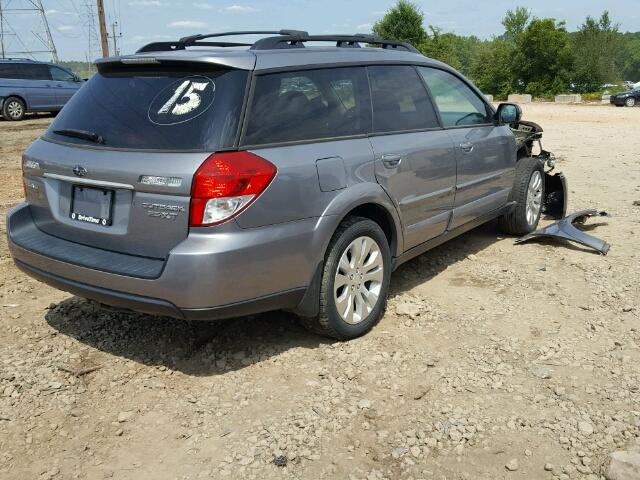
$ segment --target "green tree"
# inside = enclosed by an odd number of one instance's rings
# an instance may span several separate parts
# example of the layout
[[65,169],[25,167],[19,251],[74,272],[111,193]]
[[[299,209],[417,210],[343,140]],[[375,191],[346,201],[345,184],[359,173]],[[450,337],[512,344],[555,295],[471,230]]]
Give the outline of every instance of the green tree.
[[427,34],[423,25],[424,15],[417,5],[407,0],[398,0],[396,4],[391,8],[387,12],[381,20],[375,22],[372,29],[374,33],[384,38],[407,42],[417,47],[421,45],[427,38]]
[[508,40],[514,40],[523,32],[531,19],[530,11],[526,8],[518,5],[515,10],[508,10],[505,15],[502,21],[502,25],[504,26],[505,30],[503,37]]
[[433,26],[429,26],[429,33],[426,40],[419,46],[419,50],[426,56],[439,60],[466,74],[470,73],[473,56],[480,43],[478,37],[463,37],[450,32],[444,33],[440,28]]
[[580,92],[592,92],[600,90],[603,84],[618,81],[621,73],[616,62],[620,57],[619,52],[623,51],[623,39],[618,29],[618,25],[612,22],[606,10],[598,20],[588,16],[574,37],[573,48],[575,59],[575,67],[573,77],[576,90]]
[[540,19],[534,18],[525,29],[515,40],[515,49],[511,65],[513,73],[516,79],[516,86],[520,91],[537,96],[547,96],[568,91],[573,63],[573,57],[569,37],[563,22],[557,22],[553,19]]
[[619,58],[620,69],[623,80],[629,80],[635,82],[640,82],[640,32],[630,34],[625,34],[623,38],[624,44],[624,48],[620,51],[622,52]]
[[491,41],[483,42],[477,47],[470,66],[470,75],[475,84],[484,92],[494,95],[499,98],[505,98],[515,90],[516,80],[512,66],[512,58],[514,54],[514,46],[512,42],[500,37]]

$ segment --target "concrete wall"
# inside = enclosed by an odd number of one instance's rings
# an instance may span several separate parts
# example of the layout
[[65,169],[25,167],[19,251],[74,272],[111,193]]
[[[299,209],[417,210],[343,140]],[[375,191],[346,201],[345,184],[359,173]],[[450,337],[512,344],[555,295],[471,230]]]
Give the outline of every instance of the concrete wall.
[[485,99],[489,102],[492,103],[494,100],[494,96],[489,94],[484,94]]
[[582,99],[580,94],[566,94],[562,95],[559,95],[555,96],[555,103],[566,103],[564,104],[571,103],[581,103]]
[[508,97],[508,101],[512,103],[531,103],[532,101],[532,96],[528,94],[510,94]]

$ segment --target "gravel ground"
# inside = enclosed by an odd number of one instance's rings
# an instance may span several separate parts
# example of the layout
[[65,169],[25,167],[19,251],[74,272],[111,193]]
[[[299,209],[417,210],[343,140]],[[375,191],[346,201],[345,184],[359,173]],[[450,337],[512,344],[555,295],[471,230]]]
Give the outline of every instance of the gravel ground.
[[[38,283],[16,270],[9,256],[2,223],[0,291],[0,479],[270,479],[562,479],[600,479],[612,451],[635,448],[640,434],[640,265],[638,247],[640,201],[640,109],[534,104],[525,106],[525,117],[545,126],[544,145],[557,154],[570,185],[570,211],[594,206],[612,215],[589,222],[598,225],[592,232],[613,244],[606,258],[579,247],[552,242],[515,245],[490,223],[410,261],[393,274],[388,313],[370,335],[347,343],[332,342],[303,331],[292,315],[279,312],[213,323],[193,323],[109,310]],[[0,122],[0,210],[4,213],[21,199],[20,153],[51,121],[42,117],[18,123]]]

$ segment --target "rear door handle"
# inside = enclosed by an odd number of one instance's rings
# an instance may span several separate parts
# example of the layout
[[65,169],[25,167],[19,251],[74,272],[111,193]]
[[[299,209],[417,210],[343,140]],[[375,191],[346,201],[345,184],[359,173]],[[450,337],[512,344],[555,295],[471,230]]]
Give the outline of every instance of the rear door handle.
[[468,142],[464,142],[459,145],[459,147],[466,153],[471,153],[473,150],[474,146],[472,143]]
[[382,164],[387,168],[391,169],[396,167],[401,164],[402,158],[400,155],[395,154],[386,154],[381,157]]

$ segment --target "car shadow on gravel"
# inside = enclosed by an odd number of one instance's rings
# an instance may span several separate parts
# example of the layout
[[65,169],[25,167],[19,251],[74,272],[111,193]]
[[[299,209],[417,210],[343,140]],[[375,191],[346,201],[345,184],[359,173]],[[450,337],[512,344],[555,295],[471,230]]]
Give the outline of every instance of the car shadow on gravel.
[[295,315],[285,312],[274,312],[226,320],[212,321],[190,321],[112,310],[78,297],[72,297],[52,306],[46,316],[48,324],[62,334],[73,338],[84,344],[109,354],[129,359],[150,366],[160,366],[189,375],[200,376],[219,375],[267,360],[293,348],[315,349],[322,344],[331,343],[331,340],[312,334],[299,325]]
[[467,232],[403,264],[393,273],[391,283],[391,295],[398,295],[430,280],[451,266],[476,254],[505,237],[500,233],[496,221],[491,221]]
[[[274,312],[220,321],[187,321],[109,309],[98,304],[78,297],[72,297],[52,306],[46,316],[48,324],[59,332],[106,353],[136,361],[149,366],[161,366],[190,375],[207,376],[220,374],[266,360],[293,348],[314,348],[333,341],[309,332],[300,326],[295,315],[285,312]],[[489,223],[464,234],[406,263],[397,270],[392,277],[391,294],[399,294],[429,280],[452,265],[496,242],[499,237],[495,223]]]
[[0,114],[0,122],[3,122],[7,124],[12,124],[19,125],[23,121],[34,120],[46,118],[50,118],[52,119],[56,117],[57,113],[51,113],[46,112],[42,113],[29,113],[25,114],[23,120],[15,122],[13,121],[7,120]]

